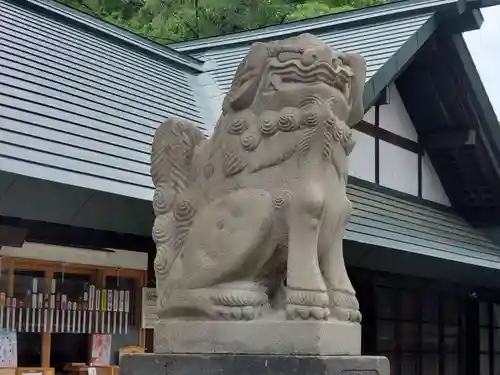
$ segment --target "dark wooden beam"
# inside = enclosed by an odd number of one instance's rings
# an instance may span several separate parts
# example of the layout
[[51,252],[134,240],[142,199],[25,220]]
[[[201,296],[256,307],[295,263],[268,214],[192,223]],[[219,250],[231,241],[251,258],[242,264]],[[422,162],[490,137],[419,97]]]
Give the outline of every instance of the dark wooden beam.
[[[375,181],[378,185],[380,182],[380,139],[378,133],[379,135],[380,125],[380,105],[377,104],[375,107],[375,131],[376,131],[374,136],[375,142]],[[387,92],[387,89],[383,91]]]
[[[491,115],[492,111],[471,59],[462,38],[453,37],[449,28],[442,28],[419,53],[411,65],[396,81],[396,85],[412,121],[419,134],[419,142],[426,150],[454,208],[476,226],[500,221],[500,203],[495,198],[500,196],[500,168],[496,168],[495,164],[499,165],[500,153],[496,154],[495,140],[500,138],[494,135],[500,133],[497,120]],[[476,187],[483,184],[488,185],[492,193],[484,194]],[[467,188],[475,193],[471,197],[467,192]]]
[[424,147],[430,149],[440,149],[457,148],[462,146],[467,145],[471,146],[476,144],[476,134],[475,130],[469,129],[460,129],[462,130],[444,131],[422,135],[421,140]]
[[386,86],[380,93],[376,103],[378,105],[386,105],[390,104],[390,86]]
[[500,5],[500,0],[467,0],[466,2],[474,7],[481,8],[493,6]]
[[28,230],[24,228],[15,227],[3,225],[0,225],[0,247],[3,246],[18,247],[22,247],[28,232]]
[[[10,217],[0,216],[0,226],[4,226],[15,229],[25,233],[25,241],[31,242],[44,243],[54,245],[74,247],[89,249],[102,250],[108,248],[115,248],[125,250],[140,251],[154,254],[155,248],[154,243],[151,237],[143,237],[135,235],[77,227],[59,224],[28,220]],[[15,246],[12,243],[8,246]]]
[[423,153],[423,148],[418,143],[391,132],[385,129],[376,126],[365,121],[361,121],[353,128],[361,132],[391,144],[412,152],[417,153]]

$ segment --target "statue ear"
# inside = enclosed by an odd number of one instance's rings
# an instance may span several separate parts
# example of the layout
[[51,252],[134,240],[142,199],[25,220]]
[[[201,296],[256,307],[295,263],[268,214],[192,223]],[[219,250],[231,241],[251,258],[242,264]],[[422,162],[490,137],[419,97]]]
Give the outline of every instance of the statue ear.
[[257,93],[261,79],[262,71],[266,63],[267,55],[267,48],[265,44],[260,42],[252,44],[250,51],[243,61],[239,65],[234,77],[231,87],[224,100],[223,105],[223,111],[227,113],[231,109],[234,111],[239,111],[249,107],[252,103]]
[[347,121],[347,125],[351,127],[363,119],[364,114],[363,95],[366,77],[366,63],[364,58],[358,54],[345,54],[345,61],[351,68],[354,74],[352,79],[350,100],[351,110],[350,116]]
[[233,111],[239,111],[245,109],[251,105],[256,94],[260,81],[260,77],[255,75],[254,75],[252,71],[248,71],[242,76],[244,80],[240,81],[237,85],[233,85],[224,100],[224,107],[230,106]]

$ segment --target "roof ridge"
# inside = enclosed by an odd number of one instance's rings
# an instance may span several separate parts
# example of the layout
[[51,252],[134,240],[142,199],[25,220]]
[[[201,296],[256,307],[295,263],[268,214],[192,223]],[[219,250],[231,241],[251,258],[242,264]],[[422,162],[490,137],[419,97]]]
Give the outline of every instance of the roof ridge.
[[52,0],[6,0],[20,6],[30,8],[36,12],[41,12],[64,19],[85,28],[102,33],[111,38],[117,39],[130,46],[158,57],[162,57],[186,68],[199,72],[204,72],[203,66],[204,62],[190,55],[177,50],[165,45],[160,44],[144,37],[138,35],[121,27],[83,12],[73,9],[70,7]]
[[286,35],[293,35],[320,29],[334,26],[341,27],[351,27],[355,24],[363,24],[376,22],[395,15],[406,16],[411,14],[427,12],[452,4],[456,4],[461,0],[399,0],[375,5],[359,9],[350,10],[287,23],[275,25],[218,36],[201,38],[194,40],[169,44],[170,47],[181,52],[188,52],[194,50],[203,50],[226,45],[246,43],[259,40],[263,40],[280,37]]

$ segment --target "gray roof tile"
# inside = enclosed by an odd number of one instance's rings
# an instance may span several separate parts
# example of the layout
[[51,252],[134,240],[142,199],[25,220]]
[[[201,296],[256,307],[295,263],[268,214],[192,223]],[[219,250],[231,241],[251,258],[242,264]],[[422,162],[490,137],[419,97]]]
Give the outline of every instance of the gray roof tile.
[[[216,48],[230,45],[250,43],[257,41],[280,39],[292,35],[303,33],[321,34],[324,30],[341,29],[350,29],[365,24],[374,24],[389,19],[411,17],[418,14],[431,13],[435,11],[457,6],[458,0],[399,0],[383,4],[313,18],[276,25],[214,37],[209,37],[185,42],[169,44],[169,46],[179,51],[185,52]],[[471,4],[476,0],[470,0]]]
[[[197,60],[152,44],[109,25],[40,0],[25,0],[30,4],[73,21],[69,22],[19,6],[8,0],[0,0],[0,165],[2,170],[23,175],[151,201],[152,187],[149,175],[149,154],[151,138],[158,123],[168,116],[179,116],[200,124],[214,125],[222,93],[229,87],[236,68],[253,40],[275,38],[304,31],[313,32],[326,42],[342,51],[362,53],[368,64],[368,81],[413,36],[432,19],[436,5],[455,4],[455,0],[425,0],[391,4],[343,14],[178,45],[179,49],[192,52],[201,59],[209,61],[204,72]],[[350,240],[498,268],[498,249],[457,215],[392,197],[386,194],[351,185],[348,192],[354,206],[353,217],[348,226],[346,238]],[[115,41],[127,41],[129,48]],[[408,14],[420,10],[419,14]]]
[[[106,191],[116,191],[116,182],[123,185],[122,194],[148,199],[153,185],[149,176],[149,155],[151,139],[158,124],[167,117],[176,116],[190,120],[203,128],[205,121],[202,103],[196,95],[196,73],[193,69],[173,64],[162,55],[155,58],[102,36],[5,0],[0,1],[0,153],[3,157],[1,168],[27,174],[33,169],[18,166],[36,161],[39,169],[57,169],[64,182]],[[76,178],[74,173],[81,174],[81,179]],[[191,62],[196,60],[186,57]]]
[[422,204],[410,202],[406,199],[398,198],[383,192],[355,185],[348,185],[348,195],[353,204],[353,214],[347,226],[345,239],[362,243],[428,256],[495,269],[500,269],[500,248],[494,244],[479,231],[475,229],[461,217],[452,211],[430,207]]
[[[0,161],[3,170],[41,178],[56,176],[58,182],[145,199],[152,198],[152,186],[149,175],[149,153],[152,136],[159,123],[167,117],[176,116],[192,121],[210,133],[217,119],[223,94],[230,84],[236,68],[248,49],[251,40],[272,36],[279,37],[306,29],[341,50],[362,53],[367,59],[370,77],[402,47],[407,40],[432,19],[435,7],[455,3],[455,0],[422,0],[397,3],[305,21],[175,46],[195,54],[195,58],[150,42],[121,29],[48,0],[0,0]],[[196,57],[210,60],[203,65]]]
[[[344,52],[354,52],[362,54],[367,62],[367,82],[384,63],[395,54],[408,39],[432,17],[434,13],[427,13],[422,15],[398,19],[390,19],[379,23],[360,26],[349,29],[327,31],[316,35],[330,45]],[[196,57],[206,61],[215,61],[211,68],[207,69],[213,76],[222,91],[227,91],[238,66],[250,48],[250,44],[244,45],[234,45],[222,46],[197,52],[192,51]]]

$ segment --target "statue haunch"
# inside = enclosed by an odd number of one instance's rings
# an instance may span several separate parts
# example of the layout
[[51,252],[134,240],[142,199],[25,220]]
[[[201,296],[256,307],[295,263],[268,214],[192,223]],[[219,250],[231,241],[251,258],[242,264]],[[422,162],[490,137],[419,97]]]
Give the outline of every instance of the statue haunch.
[[283,310],[287,319],[335,319],[357,322],[361,319],[357,299],[345,269],[342,244],[345,227],[351,212],[351,205],[346,194],[347,158],[354,145],[350,128],[363,117],[362,96],[367,66],[362,56],[337,52],[310,34],[276,42],[254,44],[239,67],[223,104],[223,111],[212,138],[207,140],[195,126],[183,120],[169,119],[157,129],[152,147],[151,172],[156,188],[154,198],[155,221],[152,235],[157,246],[155,262],[160,318],[207,319],[257,319],[263,314],[280,314]]

